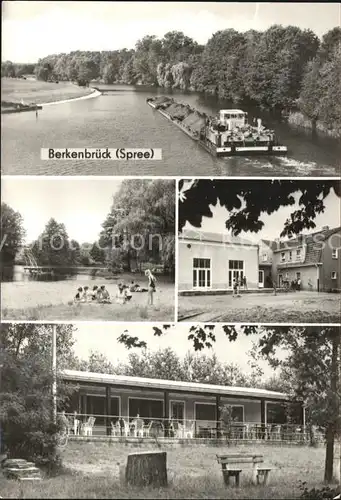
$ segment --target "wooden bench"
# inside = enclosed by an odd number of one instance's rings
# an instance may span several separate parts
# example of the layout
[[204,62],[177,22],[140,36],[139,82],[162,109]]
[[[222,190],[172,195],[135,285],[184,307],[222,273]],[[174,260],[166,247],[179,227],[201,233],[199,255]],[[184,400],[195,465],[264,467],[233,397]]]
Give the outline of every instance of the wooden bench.
[[267,484],[269,474],[272,469],[268,467],[264,467],[258,464],[263,464],[264,460],[262,455],[250,454],[217,454],[217,460],[221,465],[225,485],[229,485],[230,477],[235,477],[235,483],[238,487],[240,483],[240,475],[243,469],[237,468],[237,465],[244,464],[252,464],[252,480],[254,484],[260,484],[260,478],[263,478],[262,484]]

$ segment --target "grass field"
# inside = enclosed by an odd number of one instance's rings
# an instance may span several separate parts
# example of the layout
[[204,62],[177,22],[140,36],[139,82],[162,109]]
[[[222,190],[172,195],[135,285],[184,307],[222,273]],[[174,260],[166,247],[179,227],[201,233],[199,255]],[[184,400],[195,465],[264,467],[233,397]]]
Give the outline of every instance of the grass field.
[[23,100],[27,104],[39,104],[65,100],[83,96],[90,94],[94,90],[90,88],[79,87],[69,82],[61,82],[57,84],[56,83],[39,81],[27,79],[28,80],[21,79],[1,78],[1,100],[6,102],[19,103]]
[[324,455],[324,448],[272,447],[256,445],[240,446],[227,449],[232,452],[259,453],[264,456],[265,462],[275,469],[271,472],[269,485],[265,487],[251,485],[251,469],[243,470],[240,489],[224,486],[220,466],[216,460],[216,453],[226,452],[227,448],[208,446],[177,448],[164,448],[167,452],[168,488],[158,489],[137,489],[123,485],[119,478],[119,465],[125,465],[127,454],[142,450],[116,444],[96,443],[80,443],[70,442],[63,452],[63,458],[66,469],[65,473],[58,477],[44,480],[40,483],[21,485],[14,481],[2,481],[1,496],[8,498],[149,498],[168,499],[174,498],[197,499],[272,499],[294,499],[300,497],[299,481],[306,481],[309,488],[323,487]]
[[115,303],[114,298],[112,304],[84,303],[74,304],[73,300],[77,287],[87,285],[91,288],[95,284],[100,285],[104,282],[111,297],[115,296],[118,282],[110,280],[86,280],[83,276],[81,281],[68,280],[48,282],[44,281],[29,281],[5,282],[1,284],[2,308],[2,318],[8,320],[76,320],[141,321],[159,321],[174,322],[174,284],[168,281],[158,281],[157,290],[154,295],[154,306],[147,306],[147,293],[134,293],[131,301],[123,305]]
[[209,321],[228,322],[299,322],[318,323],[339,322],[340,306],[340,294],[322,293],[305,291],[297,292],[282,293],[275,296],[271,294],[255,293],[241,294],[241,298],[233,298],[232,295],[180,296],[178,300],[179,306],[178,319],[181,320],[211,322]]

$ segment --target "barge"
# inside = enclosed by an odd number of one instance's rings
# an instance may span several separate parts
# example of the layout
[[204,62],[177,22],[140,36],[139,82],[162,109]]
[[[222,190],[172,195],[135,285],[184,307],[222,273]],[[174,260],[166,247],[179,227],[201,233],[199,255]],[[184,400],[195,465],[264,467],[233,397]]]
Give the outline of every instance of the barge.
[[147,104],[173,123],[202,147],[211,154],[218,157],[261,155],[270,155],[277,156],[287,154],[287,147],[279,142],[274,130],[270,130],[263,126],[260,117],[253,124],[249,124],[247,113],[237,109],[220,110],[216,117],[210,117],[184,104],[177,102],[172,98],[161,96],[147,99]]

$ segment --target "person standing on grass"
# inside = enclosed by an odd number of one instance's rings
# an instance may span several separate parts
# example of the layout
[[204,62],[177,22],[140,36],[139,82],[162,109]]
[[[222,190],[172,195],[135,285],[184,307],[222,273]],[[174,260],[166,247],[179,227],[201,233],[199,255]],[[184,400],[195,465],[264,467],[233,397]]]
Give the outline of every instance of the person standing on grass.
[[155,277],[149,269],[145,271],[145,275],[148,279],[148,305],[153,305],[153,296],[156,290],[156,279]]

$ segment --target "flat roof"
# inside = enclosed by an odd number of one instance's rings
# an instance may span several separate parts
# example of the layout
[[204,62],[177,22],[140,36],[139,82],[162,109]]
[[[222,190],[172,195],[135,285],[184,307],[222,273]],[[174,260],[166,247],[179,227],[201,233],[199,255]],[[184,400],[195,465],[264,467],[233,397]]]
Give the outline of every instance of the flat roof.
[[238,396],[244,398],[276,400],[281,400],[285,401],[289,399],[287,395],[282,393],[263,389],[242,387],[215,385],[192,382],[188,382],[158,379],[107,374],[72,370],[63,370],[61,373],[63,380],[79,383],[92,383],[96,384],[136,388],[159,390],[166,390],[176,392],[200,393],[205,394],[227,396]]
[[221,112],[219,113],[232,113],[236,114],[237,113],[241,113],[245,114],[247,113],[239,109],[224,109],[219,111]]
[[233,234],[223,232],[221,233],[216,233],[203,231],[199,229],[184,229],[178,236],[179,243],[185,240],[192,240],[204,242],[221,243],[222,245],[227,244],[232,245],[243,245],[248,246],[259,247],[258,243],[255,243],[250,240],[236,236],[231,235]]

